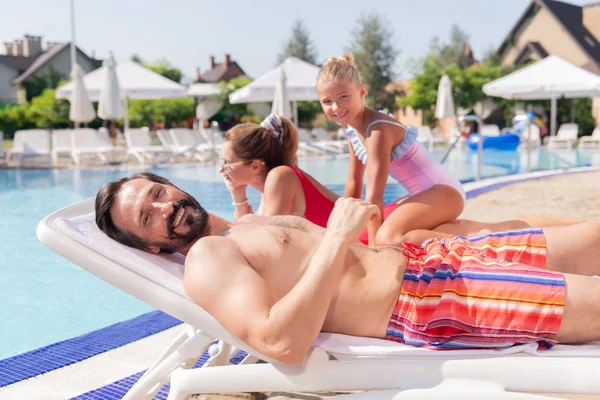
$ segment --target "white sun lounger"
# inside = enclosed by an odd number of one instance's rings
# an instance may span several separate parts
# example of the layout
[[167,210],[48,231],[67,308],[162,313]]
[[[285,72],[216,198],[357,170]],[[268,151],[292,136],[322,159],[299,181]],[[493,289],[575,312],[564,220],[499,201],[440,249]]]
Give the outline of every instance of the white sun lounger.
[[571,149],[577,140],[579,127],[577,123],[563,123],[559,128],[556,136],[549,136],[547,144],[547,148],[552,149],[560,148],[564,148]]
[[73,140],[72,136],[73,130],[71,129],[56,129],[51,132],[52,150],[52,157],[54,165],[56,165],[58,160],[61,155],[67,156],[74,161],[73,154]]
[[[193,393],[212,393],[282,391],[345,391],[374,390],[340,397],[346,399],[429,399],[440,398],[463,399],[551,399],[551,397],[511,392],[527,392],[600,394],[600,345],[556,346],[551,350],[539,352],[535,343],[502,350],[465,350],[435,351],[416,348],[389,341],[332,334],[320,334],[302,365],[293,367],[279,364],[260,354],[231,334],[208,313],[188,298],[182,287],[182,255],[153,255],[118,244],[99,231],[94,222],[92,198],[51,214],[39,223],[37,236],[45,245],[86,270],[131,295],[185,322],[187,326],[180,336],[148,370],[123,399],[150,399],[164,383],[170,383],[169,400],[182,399]],[[223,340],[213,347],[207,368],[189,369],[217,337]],[[240,365],[228,365],[235,351],[224,342],[250,353]],[[261,358],[265,363],[254,363]]]
[[448,143],[448,139],[438,137],[434,135],[430,127],[425,125],[426,126],[421,126],[417,127],[418,131],[418,135],[417,140],[430,151],[433,151],[436,145],[445,145]]
[[3,148],[3,144],[4,134],[2,130],[0,130],[0,158],[4,158],[5,156]]
[[127,147],[127,153],[135,158],[142,164],[157,157],[167,155],[171,153],[171,149],[161,146],[153,145],[148,126],[140,128],[131,128],[125,130],[125,136]]
[[113,146],[109,134],[108,130],[98,130],[90,128],[78,128],[72,130],[72,156],[76,165],[80,165],[82,157],[86,157],[98,158],[102,164],[106,164],[113,155],[117,155],[121,157],[125,154],[125,150],[121,147]]
[[485,136],[499,136],[501,132],[498,126],[494,124],[486,124],[482,126],[481,131],[482,135]]
[[318,140],[314,143],[325,149],[335,153],[342,154],[348,152],[348,144],[346,140],[336,140],[332,139],[328,132],[321,128],[313,128],[312,132]]
[[585,136],[581,137],[578,146],[579,149],[600,149],[600,125],[595,127],[595,128],[591,135],[592,136]]
[[332,154],[332,151],[321,145],[319,141],[315,141],[307,130],[303,128],[298,128],[297,130],[299,138],[299,144],[298,153],[301,155],[323,155]]
[[8,150],[6,158],[7,164],[10,159],[16,160],[17,167],[19,167],[23,164],[23,160],[28,157],[30,162],[34,159],[44,161],[44,164],[51,166],[52,162],[51,147],[50,132],[44,129],[33,129],[29,130],[19,130],[15,132],[13,144],[13,148]]

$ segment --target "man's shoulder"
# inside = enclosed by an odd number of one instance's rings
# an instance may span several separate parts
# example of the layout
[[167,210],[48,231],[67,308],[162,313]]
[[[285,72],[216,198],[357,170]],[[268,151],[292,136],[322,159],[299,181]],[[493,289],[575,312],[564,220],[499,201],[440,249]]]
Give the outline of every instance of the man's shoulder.
[[239,251],[234,241],[226,237],[220,236],[207,236],[196,241],[187,254],[186,261],[190,261],[206,259],[212,259],[220,257],[224,255],[231,255],[232,252]]
[[230,276],[241,268],[247,267],[247,261],[233,240],[225,237],[217,236],[209,236],[199,240],[195,243],[187,254],[185,262],[184,287],[187,293],[197,302],[211,294],[215,288],[224,287],[227,283]]

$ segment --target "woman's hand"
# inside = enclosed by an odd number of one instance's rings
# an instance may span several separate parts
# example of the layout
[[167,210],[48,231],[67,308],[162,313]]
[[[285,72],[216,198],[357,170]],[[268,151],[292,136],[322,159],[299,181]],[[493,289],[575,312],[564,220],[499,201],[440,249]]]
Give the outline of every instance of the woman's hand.
[[230,192],[232,196],[233,200],[237,202],[242,201],[246,198],[246,192],[247,184],[239,184],[232,180],[227,173],[224,171],[220,173],[223,180],[226,186]]

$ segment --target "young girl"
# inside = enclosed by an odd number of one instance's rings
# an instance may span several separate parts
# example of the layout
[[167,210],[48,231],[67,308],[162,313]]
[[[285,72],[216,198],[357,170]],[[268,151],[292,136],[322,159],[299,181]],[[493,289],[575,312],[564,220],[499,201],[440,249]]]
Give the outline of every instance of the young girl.
[[435,235],[430,231],[436,226],[453,221],[461,214],[466,197],[461,184],[417,143],[417,128],[406,127],[390,116],[371,109],[363,103],[368,90],[360,79],[352,57],[345,54],[337,58],[331,58],[322,66],[317,78],[317,90],[322,107],[326,115],[341,126],[348,126],[347,133],[350,144],[350,165],[345,192],[346,197],[362,198],[363,178],[368,159],[369,164],[365,200],[379,206],[383,217],[383,194],[389,174],[407,189],[409,196],[401,200],[388,217],[368,222],[368,241],[370,245],[399,245],[404,242]]
[[[222,149],[220,171],[224,181],[231,193],[236,219],[253,211],[247,200],[246,191],[248,185],[262,193],[261,201],[256,213],[260,215],[300,215],[317,225],[325,227],[338,195],[325,187],[311,176],[297,167],[296,154],[299,142],[297,130],[289,119],[270,114],[261,124],[239,124],[226,133]],[[577,221],[556,217],[532,217],[496,223],[484,223],[466,220],[458,220],[435,228],[430,236],[415,241],[422,241],[432,236],[445,237],[453,237],[459,235],[469,236],[482,230],[497,231],[520,229],[535,226],[566,225]],[[391,214],[398,204],[392,204],[385,207],[385,214]],[[366,230],[361,237],[361,241],[366,244],[368,239]]]

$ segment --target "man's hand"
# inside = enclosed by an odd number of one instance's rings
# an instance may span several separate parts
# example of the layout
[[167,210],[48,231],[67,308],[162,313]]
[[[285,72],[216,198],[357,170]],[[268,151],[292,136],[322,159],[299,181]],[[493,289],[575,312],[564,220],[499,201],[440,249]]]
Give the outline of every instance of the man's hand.
[[354,198],[339,198],[335,203],[334,208],[328,219],[327,232],[337,235],[340,235],[350,242],[358,241],[360,235],[365,228],[368,221],[378,218],[380,213],[379,209],[376,205]]

